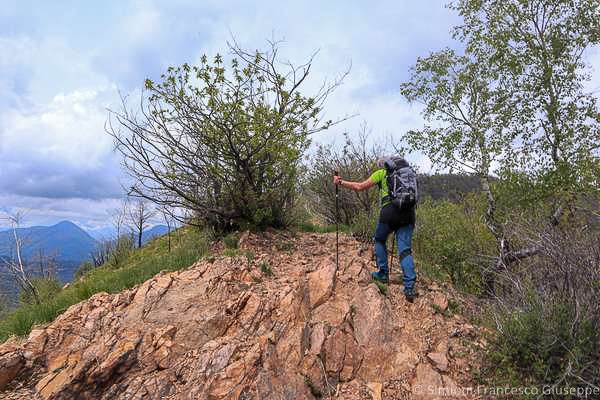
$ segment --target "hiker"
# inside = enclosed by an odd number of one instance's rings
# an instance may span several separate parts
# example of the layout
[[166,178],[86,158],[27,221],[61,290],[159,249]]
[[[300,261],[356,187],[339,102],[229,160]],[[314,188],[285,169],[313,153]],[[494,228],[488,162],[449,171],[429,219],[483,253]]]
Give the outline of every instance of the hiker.
[[415,172],[404,158],[400,157],[381,158],[377,164],[378,168],[369,178],[362,182],[345,181],[338,175],[334,175],[334,184],[346,188],[357,191],[365,190],[377,185],[379,189],[381,209],[374,236],[376,260],[379,270],[371,274],[373,279],[385,283],[389,282],[388,259],[386,242],[390,233],[394,232],[397,245],[399,258],[403,273],[404,291],[407,300],[411,302],[418,296],[414,288],[416,277],[411,247],[414,227],[416,219],[417,185]]

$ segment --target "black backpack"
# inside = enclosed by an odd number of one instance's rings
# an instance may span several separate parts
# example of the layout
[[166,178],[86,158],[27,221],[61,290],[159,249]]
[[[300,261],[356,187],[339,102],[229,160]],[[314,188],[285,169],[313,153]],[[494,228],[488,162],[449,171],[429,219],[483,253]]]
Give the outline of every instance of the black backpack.
[[412,209],[417,205],[418,198],[417,175],[404,158],[398,157],[396,158],[389,158],[384,161],[384,166],[386,170],[386,179],[389,192],[389,199],[397,208],[404,211]]

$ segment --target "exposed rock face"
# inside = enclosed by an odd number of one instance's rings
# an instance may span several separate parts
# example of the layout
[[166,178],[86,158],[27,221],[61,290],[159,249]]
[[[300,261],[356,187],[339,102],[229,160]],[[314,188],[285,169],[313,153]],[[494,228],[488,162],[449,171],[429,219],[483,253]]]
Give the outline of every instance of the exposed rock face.
[[14,379],[25,367],[25,359],[22,349],[14,345],[6,345],[0,347],[0,387],[3,387]]
[[428,364],[423,363],[418,365],[413,382],[413,398],[416,400],[437,400],[442,399],[444,393],[441,389],[443,388],[442,376],[438,373]]
[[430,353],[428,354],[428,358],[433,362],[435,367],[440,371],[445,372],[443,371],[447,371],[448,367],[448,360],[445,354],[435,352],[437,353]]
[[[404,300],[401,286],[391,285],[388,296],[383,296],[369,278],[369,258],[354,240],[343,237],[340,244],[340,269],[335,275],[333,235],[300,234],[290,239],[274,232],[261,235],[246,234],[242,245],[256,254],[251,269],[245,257],[217,257],[214,262],[201,261],[181,272],[158,275],[133,289],[116,295],[101,293],[69,309],[48,326],[34,330],[22,344],[0,344],[0,387],[8,387],[0,398],[17,398],[15,378],[26,376],[19,384],[28,390],[24,398],[31,398],[31,391],[43,399],[310,399],[320,396],[336,396],[342,399],[412,398],[411,385],[418,384],[443,386],[445,382],[460,386],[474,386],[462,368],[452,368],[454,360],[446,358],[446,348],[431,348],[431,343],[446,343],[465,321],[460,318],[446,318],[430,313],[433,293],[421,286],[422,295],[411,305]],[[275,240],[287,240],[295,247],[291,251],[275,253],[272,249]],[[263,276],[258,265],[264,261],[269,264],[275,276]],[[445,368],[441,368],[439,359],[430,353],[441,352],[446,361]],[[466,359],[462,363],[473,363],[473,355]],[[431,366],[432,361],[441,374]]]

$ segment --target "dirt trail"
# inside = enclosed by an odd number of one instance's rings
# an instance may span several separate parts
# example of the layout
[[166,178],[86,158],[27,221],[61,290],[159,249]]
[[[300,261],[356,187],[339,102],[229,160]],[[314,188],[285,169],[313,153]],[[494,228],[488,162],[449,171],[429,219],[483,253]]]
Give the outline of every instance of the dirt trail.
[[242,236],[240,247],[254,254],[253,260],[243,255],[202,260],[183,271],[159,275],[135,288],[116,295],[101,293],[70,308],[54,322],[33,331],[26,340],[13,340],[0,346],[0,399],[308,399],[317,398],[360,399],[401,399],[472,398],[476,396],[438,396],[433,393],[461,393],[460,388],[476,386],[469,371],[477,362],[477,350],[481,343],[479,329],[468,324],[462,316],[440,314],[447,307],[448,295],[445,289],[421,279],[418,284],[421,295],[412,305],[405,301],[400,284],[391,284],[387,295],[382,295],[369,276],[373,264],[370,249],[349,237],[340,237],[340,268],[335,278],[335,234],[293,234],[270,232]]

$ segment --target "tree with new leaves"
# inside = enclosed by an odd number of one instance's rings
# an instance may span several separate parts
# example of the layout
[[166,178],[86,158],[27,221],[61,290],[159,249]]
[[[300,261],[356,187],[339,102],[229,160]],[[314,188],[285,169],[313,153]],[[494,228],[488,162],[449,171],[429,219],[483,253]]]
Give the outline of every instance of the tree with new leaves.
[[[592,1],[459,0],[452,5],[463,17],[464,23],[455,29],[455,37],[466,43],[464,56],[447,49],[418,60],[410,81],[402,85],[401,91],[409,101],[422,103],[424,115],[429,124],[421,130],[408,133],[407,138],[413,149],[424,151],[439,167],[474,173],[481,177],[482,188],[488,199],[486,222],[498,241],[499,255],[494,265],[495,271],[538,252],[540,247],[537,243],[521,248],[512,245],[506,231],[506,223],[497,216],[497,203],[489,177],[493,173],[506,182],[525,182],[528,193],[535,187],[538,195],[534,200],[554,201],[555,208],[549,217],[554,225],[559,224],[565,209],[573,203],[577,194],[597,190],[599,168],[598,153],[600,147],[599,124],[600,118],[596,98],[584,91],[583,84],[588,77],[583,60],[585,50],[598,42],[599,11]],[[513,196],[519,196],[519,190],[513,190]]]
[[600,8],[596,0],[458,0],[451,6],[463,17],[464,23],[455,29],[455,36],[465,43],[468,54],[486,55],[486,67],[502,74],[513,92],[512,108],[519,111],[514,115],[512,127],[516,139],[502,166],[509,174],[516,172],[526,175],[528,183],[535,182],[540,190],[540,198],[550,198],[556,203],[551,219],[557,225],[565,210],[573,205],[578,194],[597,191],[600,172],[600,111],[597,97],[586,91],[584,85],[590,76],[585,58],[589,49],[600,43]]
[[460,56],[454,50],[447,49],[432,54],[425,58],[419,58],[416,65],[412,70],[411,80],[401,85],[401,93],[411,102],[423,104],[423,115],[427,123],[421,130],[409,131],[406,136],[408,144],[413,148],[424,152],[438,168],[475,174],[480,177],[481,185],[488,198],[488,209],[486,215],[486,221],[489,227],[498,237],[502,237],[501,227],[495,217],[496,204],[490,183],[490,175],[493,171],[493,166],[500,162],[514,139],[514,132],[509,128],[514,111],[511,107],[511,94],[498,75],[487,69],[484,62],[466,55]]
[[294,202],[301,156],[309,145],[311,135],[328,128],[337,121],[322,121],[323,107],[327,98],[340,83],[343,77],[330,83],[324,82],[317,92],[309,96],[301,93],[310,73],[314,55],[305,63],[297,66],[278,57],[279,43],[271,42],[268,50],[249,52],[234,43],[229,46],[232,57],[227,64],[220,54],[210,60],[204,55],[197,66],[184,65],[169,68],[158,83],[147,79],[139,111],[128,110],[125,100],[121,110],[110,112],[107,130],[114,138],[117,150],[123,155],[124,166],[132,178],[131,195],[147,199],[159,206],[182,209],[187,221],[198,224],[208,223],[220,229],[231,229],[242,224],[260,227],[285,225],[285,215]]
[[514,130],[510,129],[512,120],[515,113],[511,106],[512,94],[500,75],[495,73],[486,67],[485,61],[469,55],[458,55],[454,50],[446,49],[418,59],[416,66],[412,70],[411,80],[401,86],[401,93],[411,102],[423,104],[423,115],[427,123],[421,130],[409,131],[406,135],[407,142],[414,149],[422,151],[440,168],[472,174],[478,176],[488,204],[485,216],[485,223],[496,239],[499,253],[498,262],[506,260],[510,252],[503,224],[499,221],[496,214],[497,202],[490,176],[495,172],[494,167],[502,162],[515,138]]

